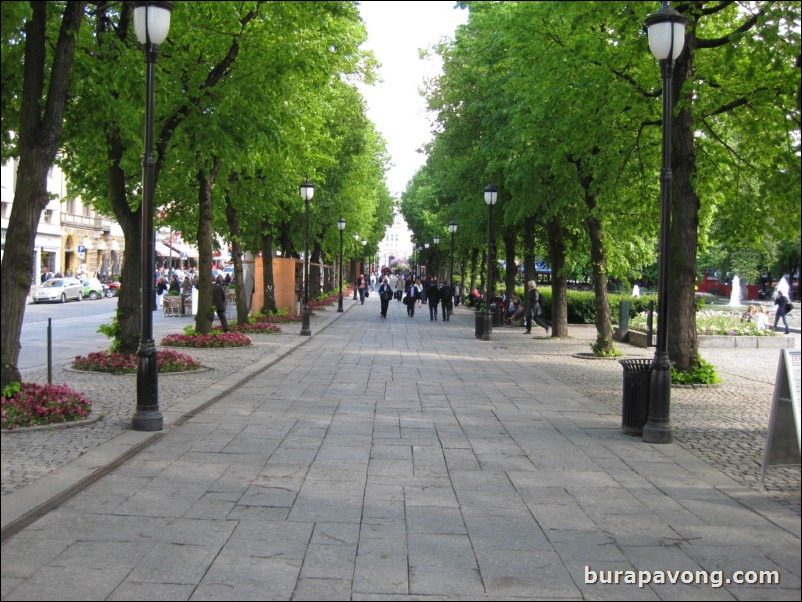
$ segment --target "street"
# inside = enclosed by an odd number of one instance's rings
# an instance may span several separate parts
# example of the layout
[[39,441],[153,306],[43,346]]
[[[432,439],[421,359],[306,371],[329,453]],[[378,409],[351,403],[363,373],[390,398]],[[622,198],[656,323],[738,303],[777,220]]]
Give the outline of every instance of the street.
[[79,302],[44,304],[27,304],[20,339],[21,346],[18,367],[21,371],[33,368],[47,367],[47,339],[48,319],[51,319],[52,331],[52,361],[55,366],[71,359],[75,356],[106,349],[110,340],[104,335],[97,332],[100,324],[110,324],[115,314],[117,306],[117,297],[94,300],[85,299]]

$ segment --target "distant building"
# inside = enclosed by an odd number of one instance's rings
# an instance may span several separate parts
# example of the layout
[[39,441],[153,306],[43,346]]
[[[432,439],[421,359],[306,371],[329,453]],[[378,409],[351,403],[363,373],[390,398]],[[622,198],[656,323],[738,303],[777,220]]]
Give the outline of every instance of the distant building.
[[394,211],[394,219],[392,225],[386,230],[384,239],[379,243],[378,254],[378,267],[389,266],[392,261],[402,261],[408,263],[412,254],[413,246],[411,238],[412,234],[405,221],[396,207]]
[[[80,199],[67,197],[66,175],[54,164],[48,173],[48,192],[53,196],[39,218],[35,240],[33,265],[34,285],[39,284],[40,275],[44,267],[54,273],[69,273],[81,277],[103,275],[109,278],[120,274],[124,253],[124,239],[122,230],[116,222],[98,213],[89,205],[84,205]],[[2,249],[0,253],[4,254],[7,230],[16,188],[18,162],[12,159],[2,166],[1,180],[2,184]]]

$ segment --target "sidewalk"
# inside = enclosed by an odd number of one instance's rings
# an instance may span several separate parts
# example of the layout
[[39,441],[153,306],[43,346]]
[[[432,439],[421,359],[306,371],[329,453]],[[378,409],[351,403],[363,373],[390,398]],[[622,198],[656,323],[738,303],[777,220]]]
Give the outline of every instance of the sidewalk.
[[[194,375],[160,376],[160,397],[167,427],[160,434],[130,432],[136,378],[67,373],[66,381],[77,389],[97,391],[105,417],[89,426],[3,435],[2,599],[422,599],[598,598],[625,599],[800,599],[799,468],[772,469],[762,492],[759,477],[778,350],[703,350],[726,380],[715,389],[672,389],[672,419],[677,429],[676,444],[650,445],[620,433],[621,367],[616,361],[583,359],[593,335],[593,327],[571,327],[567,341],[522,335],[521,329],[496,328],[492,343],[474,339],[474,313],[461,307],[449,323],[430,322],[426,311],[408,319],[403,304],[391,302],[387,320],[379,320],[379,301],[372,295],[362,307],[345,298],[345,314],[320,310],[311,322],[313,337],[301,337],[289,326],[278,336],[259,335],[252,349],[192,351],[210,370]],[[779,571],[780,585],[623,584],[602,585],[616,571],[687,571],[737,578],[735,571]],[[15,520],[38,507],[39,520],[16,532]],[[624,347],[629,357],[650,357],[653,351]],[[63,495],[84,478],[96,481]]]

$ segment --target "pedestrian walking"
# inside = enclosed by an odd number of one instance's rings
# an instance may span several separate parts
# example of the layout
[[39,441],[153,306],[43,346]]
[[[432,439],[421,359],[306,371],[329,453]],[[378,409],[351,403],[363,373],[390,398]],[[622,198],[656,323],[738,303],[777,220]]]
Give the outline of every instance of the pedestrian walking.
[[393,291],[386,276],[379,288],[378,292],[381,305],[381,318],[386,320],[389,302],[393,296]]
[[453,291],[451,286],[447,283],[443,283],[440,288],[440,301],[442,308],[442,313],[443,321],[449,321],[453,308]]
[[426,289],[426,297],[430,313],[430,321],[438,321],[438,304],[440,299],[439,288],[436,276],[430,277],[429,283]]
[[212,284],[212,288],[211,292],[212,296],[212,304],[221,322],[224,332],[229,332],[230,330],[226,317],[226,293],[224,287],[219,282],[215,281]]
[[533,321],[543,327],[548,335],[551,324],[546,320],[543,317],[545,303],[536,286],[536,282],[533,280],[527,283],[528,290],[527,292],[529,305],[527,317],[525,334],[530,334]]
[[364,304],[367,285],[367,280],[364,274],[360,274],[359,278],[357,280],[357,287],[361,304]]
[[415,310],[415,306],[420,304],[420,294],[421,289],[420,284],[420,280],[416,280],[415,282],[411,282],[406,296],[405,295],[404,301],[407,306],[407,312],[409,317],[414,317]]
[[785,329],[785,334],[789,334],[790,332],[787,320],[785,315],[793,308],[789,300],[783,292],[778,290],[776,294],[774,302],[777,307],[775,314],[774,329],[776,330],[779,320],[782,319]]

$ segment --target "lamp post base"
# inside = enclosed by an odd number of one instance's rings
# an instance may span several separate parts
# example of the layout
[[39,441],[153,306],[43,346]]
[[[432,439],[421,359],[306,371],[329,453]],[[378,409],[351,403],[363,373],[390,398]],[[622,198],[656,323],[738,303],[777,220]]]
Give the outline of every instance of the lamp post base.
[[143,340],[137,353],[138,357],[137,372],[137,405],[132,420],[132,428],[136,431],[157,431],[163,429],[163,416],[160,410],[158,392],[158,364],[155,345],[153,340]]
[[303,310],[302,323],[302,328],[300,334],[302,336],[311,336],[310,319],[310,314],[309,310],[306,305]]
[[671,369],[667,353],[658,353],[652,365],[650,377],[649,402],[649,412],[648,419],[643,428],[642,438],[645,442],[661,444],[673,442],[673,427],[671,423],[669,413],[670,409]]
[[340,313],[344,311],[343,308],[343,297],[341,293],[338,298],[338,305],[337,312]]
[[132,427],[134,431],[147,432],[158,431],[163,430],[163,416],[160,411],[144,411],[135,413],[132,419]]

